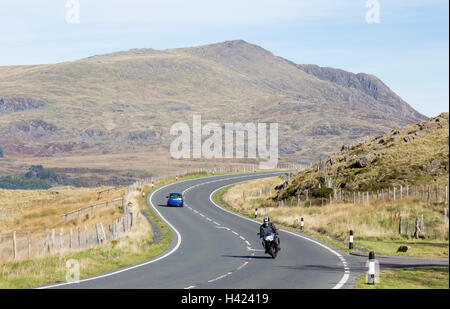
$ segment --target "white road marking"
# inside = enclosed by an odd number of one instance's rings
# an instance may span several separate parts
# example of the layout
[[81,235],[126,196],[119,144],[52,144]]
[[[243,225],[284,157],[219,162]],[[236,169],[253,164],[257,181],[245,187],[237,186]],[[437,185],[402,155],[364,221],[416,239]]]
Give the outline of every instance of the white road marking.
[[239,270],[246,266],[248,263],[249,262],[245,262],[245,263],[238,267],[237,270]]
[[347,273],[346,272],[338,284],[333,287],[333,289],[339,289],[346,283],[349,278],[349,274]]
[[214,221],[213,222],[213,223],[219,226],[221,225],[217,222],[215,221]]
[[238,236],[240,235],[236,232],[234,231],[233,231],[232,232],[232,233]]
[[[175,184],[176,183],[170,183],[152,191],[151,195],[147,196],[147,201],[149,201],[152,207],[166,224],[174,230],[177,236],[177,242],[174,248],[165,254],[159,257],[140,264],[135,265],[112,272],[105,274],[72,282],[68,282],[45,286],[41,287],[37,287],[36,289],[44,289],[67,285],[80,283],[94,280],[112,276],[124,272],[144,266],[156,262],[165,258],[169,256],[175,252],[179,248],[181,244],[181,235],[168,220],[164,218],[151,201],[153,194],[164,188]],[[247,175],[236,177],[223,178],[216,180],[195,185],[184,190],[183,194],[193,188],[202,185],[214,182],[223,181],[227,180],[234,179],[244,178],[249,176],[249,173]],[[176,184],[182,183],[198,180],[201,178],[195,178],[186,180],[178,182]],[[208,176],[200,179],[202,180],[210,178],[218,177],[220,176]],[[266,174],[260,173],[259,176],[266,175],[277,174],[275,173],[268,173]],[[199,211],[192,210],[197,213]]]
[[75,284],[94,280],[111,276],[127,271],[147,265],[156,262],[165,258],[172,254],[180,247],[182,238],[178,230],[168,221],[161,214],[154,205],[151,200],[154,194],[160,190],[172,184],[168,184],[162,187],[161,187],[156,190],[155,189],[147,199],[151,205],[154,210],[166,224],[174,230],[177,236],[177,242],[174,248],[165,254],[155,259],[139,264],[109,273],[93,277],[79,280],[78,281],[61,283],[37,288],[38,289],[43,289],[57,287],[65,285]]
[[218,226],[220,227],[216,227],[216,228],[221,229],[225,229],[229,231],[231,229],[227,227]]
[[184,288],[186,289],[192,289],[196,287],[197,286],[190,286],[188,287]]
[[[335,255],[340,259],[342,258],[342,255],[331,248],[315,240],[309,238],[284,229],[282,231],[284,232],[292,235],[306,240],[318,245],[327,250]],[[226,187],[230,186],[229,184],[224,186],[220,187],[213,191],[210,195],[210,202],[221,210],[229,213],[244,219],[248,221],[256,223],[259,225],[260,223],[254,220],[248,218],[239,214],[233,212],[222,207],[215,202],[214,201],[212,197],[213,197],[216,192]],[[345,272],[339,283],[334,286],[333,289],[339,289],[347,282],[349,278],[349,274]],[[234,183],[231,185],[235,185],[239,183],[245,182],[247,181],[241,181],[243,182]],[[249,248],[247,249],[254,250],[256,249]]]
[[210,283],[221,279],[224,278],[229,275],[233,273],[232,272],[228,272],[228,273],[213,279],[209,280],[208,282]]
[[260,249],[254,249],[250,247],[247,247],[247,250],[249,251],[253,251],[262,252],[266,250]]

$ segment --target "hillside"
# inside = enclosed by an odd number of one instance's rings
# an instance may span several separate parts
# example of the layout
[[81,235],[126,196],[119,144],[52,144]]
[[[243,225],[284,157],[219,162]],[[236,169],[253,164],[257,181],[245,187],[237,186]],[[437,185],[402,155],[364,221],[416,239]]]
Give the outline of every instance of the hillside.
[[[284,198],[295,195],[305,194],[306,190],[316,190],[320,187],[335,187],[347,191],[371,191],[401,185],[448,185],[449,161],[449,113],[444,113],[436,117],[431,118],[425,121],[391,130],[389,133],[374,138],[368,142],[352,146],[344,145],[338,154],[330,157],[307,170],[299,172],[291,183],[276,195]],[[325,169],[331,181],[327,183],[325,179]]]
[[0,146],[6,158],[101,155],[140,151],[168,153],[168,147],[173,138],[169,134],[170,125],[178,121],[192,122],[192,114],[201,113],[204,121],[227,122],[279,122],[280,156],[284,160],[308,163],[337,150],[341,145],[362,137],[379,135],[393,128],[426,119],[375,77],[367,74],[355,74],[339,70],[308,65],[298,65],[255,45],[242,41],[228,41],[221,43],[196,47],[165,50],[140,49],[95,56],[71,62],[37,65],[0,67]]

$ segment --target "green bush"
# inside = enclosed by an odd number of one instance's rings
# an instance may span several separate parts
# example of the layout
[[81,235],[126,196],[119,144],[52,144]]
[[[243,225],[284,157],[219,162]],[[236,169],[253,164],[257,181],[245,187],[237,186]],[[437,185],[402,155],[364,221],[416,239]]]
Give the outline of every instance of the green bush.
[[313,193],[311,193],[314,198],[329,198],[329,196],[333,194],[333,189],[324,187],[323,187],[322,188],[316,189],[311,192]]
[[8,176],[3,176],[5,177],[0,177],[0,188],[4,189],[15,190],[20,190],[18,189],[27,190],[40,190],[38,189],[45,190],[51,188],[51,185],[45,181],[40,179],[30,179]]

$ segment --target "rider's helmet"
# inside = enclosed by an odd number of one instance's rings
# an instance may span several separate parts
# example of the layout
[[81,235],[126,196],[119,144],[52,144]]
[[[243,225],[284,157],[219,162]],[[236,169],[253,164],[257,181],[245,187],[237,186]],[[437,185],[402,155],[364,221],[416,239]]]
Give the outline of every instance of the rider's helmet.
[[264,218],[264,223],[266,227],[269,223],[270,221],[270,218],[267,216],[265,217]]

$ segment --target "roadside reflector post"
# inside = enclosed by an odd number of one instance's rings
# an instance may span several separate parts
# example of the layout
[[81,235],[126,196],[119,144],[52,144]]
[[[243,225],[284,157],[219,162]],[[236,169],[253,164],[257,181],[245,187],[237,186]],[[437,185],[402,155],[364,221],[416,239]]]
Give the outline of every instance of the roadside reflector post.
[[376,284],[375,283],[375,274],[376,270],[375,255],[373,251],[372,250],[369,254],[368,269],[368,271],[367,284],[372,285]]
[[176,181],[178,181],[178,175],[176,175]]
[[300,228],[301,231],[305,230],[304,229],[304,219],[305,218],[301,217]]
[[349,249],[353,249],[353,230],[350,230],[349,245]]

